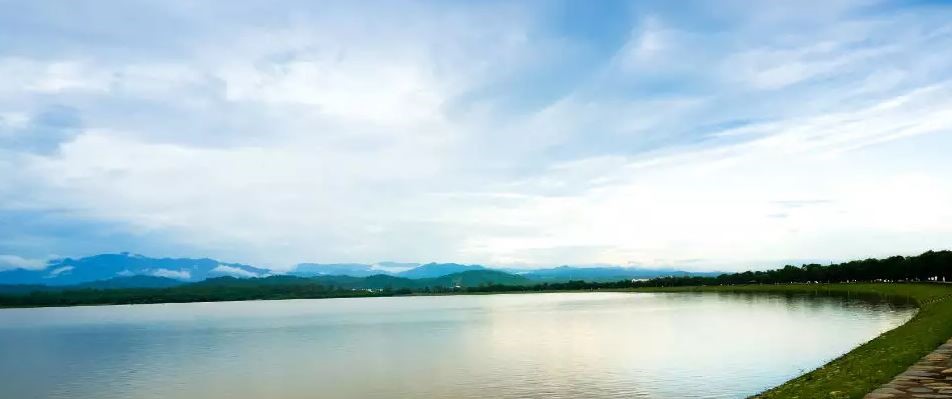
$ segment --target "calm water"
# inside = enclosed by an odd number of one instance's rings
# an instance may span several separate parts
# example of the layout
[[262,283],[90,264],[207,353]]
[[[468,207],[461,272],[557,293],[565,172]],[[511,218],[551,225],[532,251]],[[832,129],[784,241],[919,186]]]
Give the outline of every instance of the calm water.
[[723,294],[552,293],[548,294],[303,300],[0,310],[0,398],[389,398],[739,398],[753,394],[816,367],[912,317],[914,309],[842,299]]

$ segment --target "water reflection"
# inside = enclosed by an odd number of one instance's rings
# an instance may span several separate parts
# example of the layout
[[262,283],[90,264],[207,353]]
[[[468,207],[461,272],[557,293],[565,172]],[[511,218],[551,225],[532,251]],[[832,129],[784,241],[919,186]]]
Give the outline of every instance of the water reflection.
[[748,396],[818,366],[910,318],[914,309],[887,301],[872,302],[849,297],[712,293],[649,294],[601,293],[472,296],[310,300],[0,310],[0,397],[23,398],[546,398],[692,398],[732,398]]

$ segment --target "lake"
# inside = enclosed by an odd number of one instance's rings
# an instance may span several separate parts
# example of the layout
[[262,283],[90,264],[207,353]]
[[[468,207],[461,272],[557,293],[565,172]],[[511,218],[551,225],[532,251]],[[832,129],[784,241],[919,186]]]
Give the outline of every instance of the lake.
[[907,321],[916,312],[913,307],[843,298],[712,293],[553,293],[529,294],[332,299],[20,309],[0,309],[0,398],[205,398],[210,399],[283,398],[743,398],[802,374]]

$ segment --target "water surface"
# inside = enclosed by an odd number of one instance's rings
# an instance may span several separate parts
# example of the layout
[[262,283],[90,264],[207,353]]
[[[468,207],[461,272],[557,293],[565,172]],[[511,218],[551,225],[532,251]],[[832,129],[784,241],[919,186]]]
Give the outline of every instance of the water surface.
[[0,398],[205,398],[210,399],[289,398],[743,398],[819,366],[909,319],[915,309],[848,299],[702,293],[559,293],[539,294],[300,300],[20,309],[0,310]]

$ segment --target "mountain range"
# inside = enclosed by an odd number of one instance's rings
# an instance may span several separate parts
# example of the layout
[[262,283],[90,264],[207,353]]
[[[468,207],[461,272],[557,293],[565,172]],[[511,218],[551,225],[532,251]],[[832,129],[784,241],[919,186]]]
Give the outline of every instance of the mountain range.
[[37,270],[31,269],[16,269],[0,271],[0,284],[31,284],[56,286],[61,285],[73,285],[122,277],[143,276],[161,277],[186,282],[195,282],[215,277],[230,276],[246,278],[267,276],[273,273],[269,270],[236,263],[225,263],[206,258],[199,259],[179,258],[154,258],[127,253],[103,254],[78,259],[68,258],[50,261],[45,268]]
[[0,271],[0,285],[93,288],[161,288],[228,277],[236,281],[249,278],[279,277],[312,279],[325,284],[348,288],[414,288],[430,286],[474,286],[489,284],[521,285],[543,282],[562,282],[571,280],[612,281],[670,276],[715,276],[721,273],[696,273],[667,269],[647,269],[627,267],[579,267],[565,266],[541,269],[494,269],[479,265],[468,265],[453,263],[429,263],[425,264],[384,262],[373,264],[344,263],[334,264],[300,263],[285,273],[237,263],[226,263],[206,258],[154,258],[127,253],[97,255],[78,259],[68,258],[50,261],[43,269],[15,269]]

